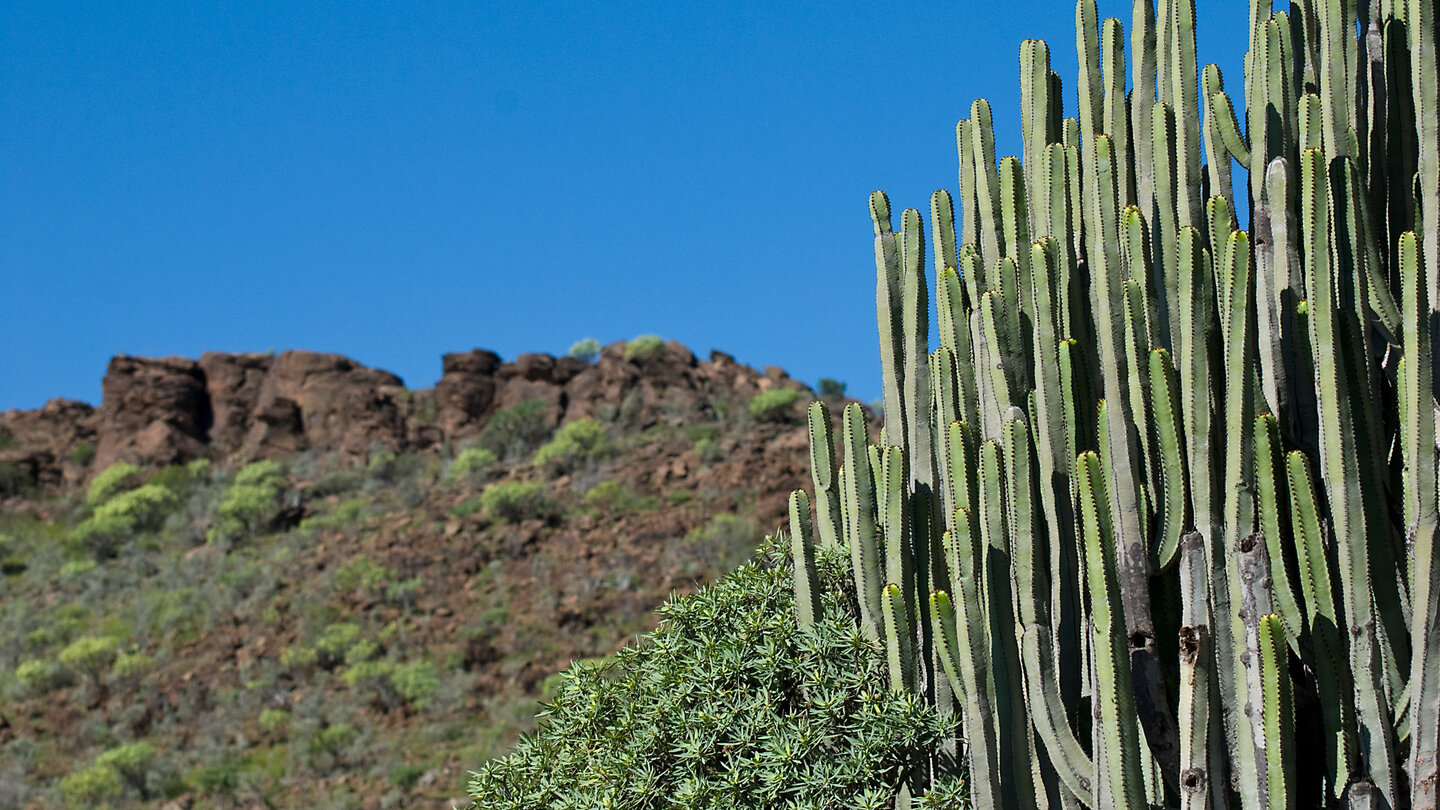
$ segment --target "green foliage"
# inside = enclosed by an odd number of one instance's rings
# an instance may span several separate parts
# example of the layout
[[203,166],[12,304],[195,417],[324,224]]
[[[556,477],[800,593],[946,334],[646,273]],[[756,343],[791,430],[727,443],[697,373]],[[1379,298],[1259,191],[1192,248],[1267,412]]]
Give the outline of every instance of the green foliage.
[[384,565],[376,563],[367,556],[362,554],[354,557],[344,563],[336,570],[335,583],[338,590],[346,592],[362,589],[368,592],[383,593],[385,587],[394,576],[394,572]]
[[598,483],[585,492],[584,503],[609,512],[624,513],[653,510],[658,507],[659,501],[653,496],[638,496],[631,487],[617,479],[608,479]]
[[754,521],[733,514],[724,513],[713,516],[709,523],[688,532],[685,541],[700,558],[714,561],[723,570],[728,570],[741,562],[762,536]]
[[332,755],[339,755],[353,742],[359,737],[359,730],[349,723],[338,723],[327,726],[319,731],[313,740],[312,746],[316,751]]
[[391,583],[386,587],[384,596],[388,602],[405,606],[407,610],[412,607],[416,596],[425,588],[426,578],[420,574],[406,579]]
[[81,441],[75,445],[71,452],[70,457],[73,462],[80,466],[89,466],[93,460],[96,452],[96,447],[95,443],[88,441]]
[[468,479],[474,480],[500,461],[496,452],[486,447],[468,447],[460,451],[450,465],[449,476],[451,480]]
[[217,509],[216,530],[219,534],[240,537],[252,536],[270,525],[279,514],[281,488],[285,482],[283,467],[276,459],[265,459],[247,464],[238,471],[232,484],[227,490]]
[[821,397],[828,399],[839,399],[844,398],[847,386],[845,382],[836,380],[831,378],[821,378],[818,383],[818,390]]
[[652,334],[645,334],[637,337],[626,344],[624,356],[627,361],[641,362],[659,354],[664,348],[664,341],[660,336]]
[[59,659],[61,663],[97,679],[115,661],[120,645],[120,639],[110,636],[84,636],[72,642],[60,652]]
[[72,536],[75,542],[90,551],[99,559],[112,556],[121,544],[138,533],[157,529],[178,504],[178,500],[171,490],[159,484],[148,483],[134,489],[119,492],[96,506],[92,515],[76,527]]
[[546,496],[547,488],[544,483],[536,482],[506,481],[490,485],[481,493],[481,503],[485,512],[493,517],[513,523],[532,518],[547,518],[554,513],[555,505]]
[[125,462],[116,462],[95,476],[88,487],[86,501],[93,508],[108,500],[118,492],[136,484],[143,471],[136,465]]
[[28,493],[34,489],[35,483],[34,478],[28,470],[18,465],[7,462],[0,462],[0,496],[20,495]]
[[103,803],[119,797],[123,793],[124,787],[120,774],[112,767],[97,764],[74,771],[60,780],[59,787],[67,802],[74,807]]
[[325,627],[314,646],[318,662],[323,668],[333,668],[345,661],[349,652],[360,640],[361,629],[358,624],[346,622],[332,624]]
[[33,659],[21,663],[15,670],[15,676],[31,695],[42,696],[71,685],[73,681],[72,673],[59,662],[47,659]]
[[146,653],[137,651],[120,652],[116,657],[111,667],[111,675],[119,681],[132,684],[137,682],[154,669],[154,659]]
[[407,705],[416,710],[423,710],[431,703],[439,689],[440,681],[438,672],[432,664],[424,661],[401,663],[385,660],[371,660],[357,663],[347,667],[341,676],[348,686],[367,688],[386,708],[396,708],[402,705]]
[[144,796],[148,794],[148,775],[155,762],[158,752],[150,742],[141,740],[124,744],[105,751],[96,758],[95,767],[112,769]]
[[333,511],[312,515],[303,519],[299,527],[302,532],[309,533],[328,530],[343,530],[356,528],[362,520],[364,510],[369,502],[365,497],[355,497],[340,503]]
[[242,486],[270,486],[279,487],[284,481],[284,469],[280,461],[273,459],[264,459],[247,464],[236,473],[234,484]]
[[598,420],[591,418],[583,418],[562,425],[552,440],[539,448],[534,457],[535,464],[554,467],[566,471],[578,463],[600,459],[611,452],[611,446],[608,428]]
[[407,764],[394,767],[387,771],[387,780],[396,787],[405,792],[411,791],[428,769],[424,765]]
[[63,581],[72,581],[81,578],[95,569],[97,565],[96,559],[91,558],[67,561],[58,572],[58,577]]
[[574,343],[570,348],[568,352],[569,357],[580,359],[587,363],[594,363],[599,356],[601,347],[597,339],[591,338],[584,338]]
[[289,729],[292,715],[287,710],[272,708],[267,708],[262,710],[258,718],[258,723],[261,728],[268,733],[275,736],[283,737]]
[[853,796],[870,789],[891,797],[916,758],[951,730],[950,723],[910,695],[872,688],[883,662],[861,633],[840,587],[847,559],[836,553],[824,559],[826,617],[804,632],[795,628],[788,570],[752,563],[690,597],[676,598],[661,608],[661,627],[608,662],[580,662],[567,669],[537,732],[521,741],[510,756],[480,766],[470,785],[475,808],[502,810],[555,806],[633,808],[672,807],[850,807]]
[[517,459],[525,456],[550,437],[554,427],[547,412],[549,406],[542,400],[528,400],[498,411],[492,415],[477,440],[477,446],[488,450],[500,459]]
[[798,390],[791,388],[778,388],[764,391],[752,398],[747,407],[749,414],[759,421],[784,422],[793,420],[795,416],[793,405],[798,401],[800,394]]
[[241,771],[239,763],[227,758],[223,761],[198,768],[189,775],[186,780],[195,791],[205,796],[229,796],[235,793],[240,784]]
[[[973,804],[983,810],[1079,804],[1090,807],[1437,807],[1440,761],[1440,515],[1434,411],[1440,306],[1440,58],[1434,0],[1373,4],[1320,0],[1273,11],[1269,3],[1251,3],[1243,82],[1197,60],[1193,2],[1134,2],[1130,30],[1086,0],[1076,3],[1077,115],[1068,118],[1048,46],[1034,39],[1020,45],[1022,158],[996,158],[990,103],[979,99],[956,127],[959,192],[935,191],[926,207],[894,216],[883,192],[870,196],[885,426],[878,445],[858,408],[846,408],[843,468],[836,470],[828,416],[809,426],[820,544],[854,553],[853,584],[868,639],[887,649],[889,684],[930,702],[961,696]],[[805,568],[814,544],[807,501],[791,496],[795,557]]]

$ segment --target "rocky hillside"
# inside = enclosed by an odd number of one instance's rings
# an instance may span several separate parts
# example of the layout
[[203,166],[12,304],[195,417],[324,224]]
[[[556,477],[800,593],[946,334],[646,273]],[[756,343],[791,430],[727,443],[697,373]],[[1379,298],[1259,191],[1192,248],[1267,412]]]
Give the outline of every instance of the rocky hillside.
[[573,659],[606,656],[650,624],[653,606],[737,565],[765,532],[781,525],[787,491],[808,482],[804,405],[815,395],[776,367],[758,372],[717,351],[703,362],[678,343],[639,340],[605,347],[594,360],[524,354],[510,363],[483,349],[444,356],[443,377],[432,390],[408,390],[396,376],[327,353],[207,354],[198,359],[115,357],[107,368],[100,407],[58,399],[37,410],[0,413],[0,810],[60,806],[448,808],[463,797],[465,770],[498,753],[529,726],[548,678]]

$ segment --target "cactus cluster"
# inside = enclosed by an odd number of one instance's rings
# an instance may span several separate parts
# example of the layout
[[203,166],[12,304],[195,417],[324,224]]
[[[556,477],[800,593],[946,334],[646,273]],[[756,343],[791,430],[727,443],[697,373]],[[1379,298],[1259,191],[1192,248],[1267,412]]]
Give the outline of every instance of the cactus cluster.
[[[963,719],[961,740],[914,768],[896,803],[947,771],[966,768],[976,808],[1319,807],[1436,808],[1440,722],[1440,562],[1437,558],[1437,341],[1440,335],[1440,141],[1435,0],[1294,0],[1286,12],[1251,0],[1242,123],[1217,67],[1197,65],[1193,0],[1134,0],[1128,47],[1120,20],[1099,20],[1094,0],[1077,3],[1078,111],[1068,118],[1046,44],[1029,40],[1020,47],[1023,155],[996,160],[989,104],[980,99],[958,125],[959,191],[931,196],[928,244],[920,212],[906,209],[896,230],[885,194],[872,194],[885,423],[876,443],[857,404],[834,421],[823,402],[809,408],[814,498],[791,497],[798,623],[816,621],[815,546],[848,548],[862,630],[887,651],[889,688],[916,693]],[[940,345],[931,351],[929,261]],[[1232,164],[1248,169],[1248,185],[1235,188]],[[1248,207],[1248,231],[1236,227],[1240,205]]]

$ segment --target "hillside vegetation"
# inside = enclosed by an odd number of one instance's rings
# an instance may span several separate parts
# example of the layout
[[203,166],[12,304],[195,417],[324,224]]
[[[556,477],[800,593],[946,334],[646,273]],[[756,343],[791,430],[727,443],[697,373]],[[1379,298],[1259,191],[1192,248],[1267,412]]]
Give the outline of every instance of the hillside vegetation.
[[674,592],[688,592],[738,566],[782,519],[785,493],[806,476],[802,405],[812,395],[784,380],[778,396],[714,393],[698,407],[647,420],[614,407],[561,418],[536,399],[497,409],[468,438],[429,449],[373,450],[359,457],[313,450],[251,461],[198,459],[166,466],[119,461],[89,472],[80,486],[40,488],[23,480],[0,518],[0,808],[83,806],[141,807],[447,807],[465,802],[466,772],[507,750],[520,733],[533,728],[537,699],[555,694],[559,672],[573,661],[604,658],[656,622],[651,610]]

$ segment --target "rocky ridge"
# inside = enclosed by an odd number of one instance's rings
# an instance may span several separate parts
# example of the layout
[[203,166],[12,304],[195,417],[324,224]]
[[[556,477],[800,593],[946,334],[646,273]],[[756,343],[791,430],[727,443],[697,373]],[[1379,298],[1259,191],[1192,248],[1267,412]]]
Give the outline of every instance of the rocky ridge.
[[9,487],[32,486],[46,492],[75,488],[114,462],[125,461],[148,467],[182,463],[199,458],[238,463],[311,451],[354,460],[375,452],[442,449],[478,435],[493,413],[528,400],[542,400],[547,419],[554,425],[586,417],[620,418],[639,429],[664,421],[676,426],[714,417],[714,409],[776,387],[803,387],[775,366],[759,372],[716,350],[704,361],[674,340],[644,358],[626,359],[624,341],[605,346],[594,364],[575,358],[523,353],[509,363],[483,348],[443,355],[443,375],[433,389],[409,390],[397,375],[333,354],[291,350],[279,354],[206,352],[197,361],[182,357],[148,358],[119,355],[110,361],[103,380],[101,406],[58,398],[35,410],[9,410],[0,415],[0,463],[19,470],[24,478]]

